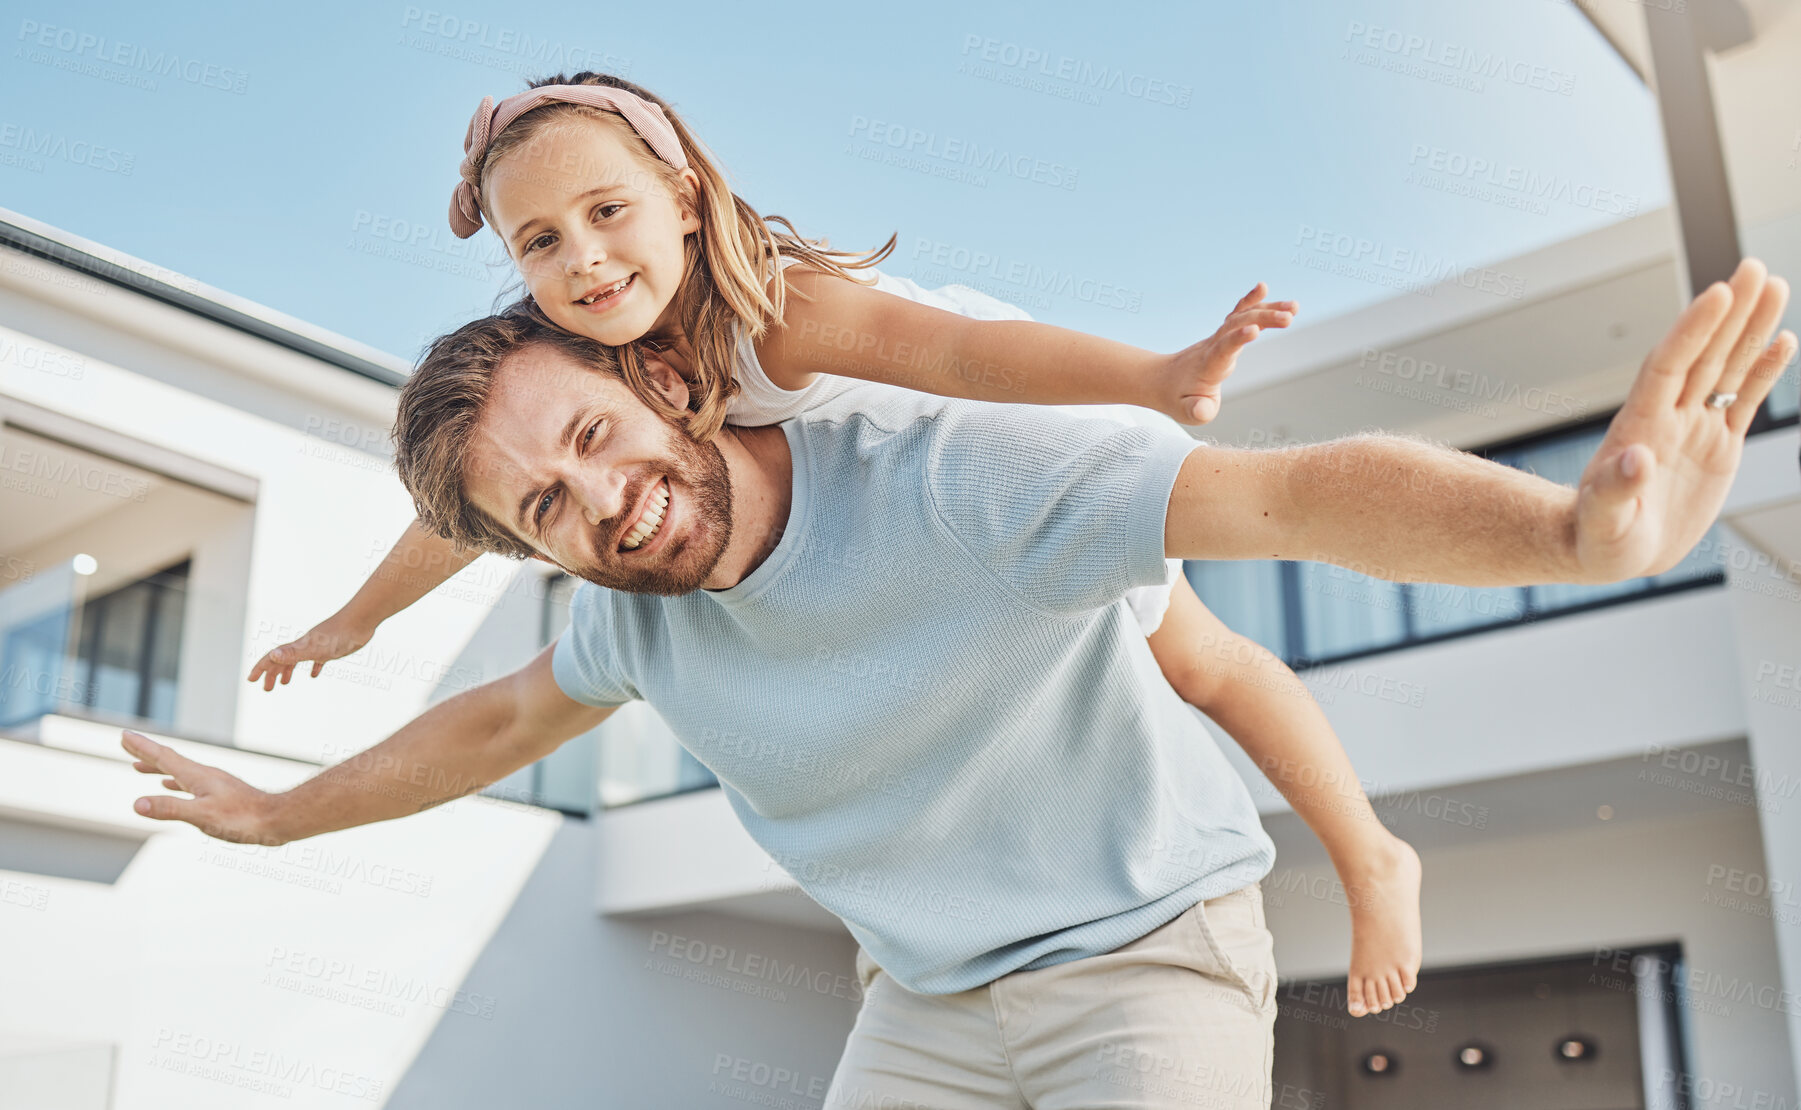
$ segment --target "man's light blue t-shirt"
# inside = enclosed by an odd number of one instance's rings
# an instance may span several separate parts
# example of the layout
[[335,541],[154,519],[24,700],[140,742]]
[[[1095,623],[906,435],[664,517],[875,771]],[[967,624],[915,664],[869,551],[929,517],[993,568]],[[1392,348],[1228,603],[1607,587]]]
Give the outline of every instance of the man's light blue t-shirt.
[[1201,902],[1263,878],[1275,857],[1246,788],[1195,715],[1166,683],[1122,597],[1129,588],[1164,581],[1164,513],[1191,438],[1030,405],[986,405],[869,385],[782,424],[794,459],[789,525],[769,558],[733,588],[664,598],[581,586],[553,658],[556,682],[572,699],[596,706],[645,699],[714,774],[747,831],[814,899],[841,918],[871,957],[907,990],[937,994],[971,989],[1015,970],[1043,967],[1119,948]]

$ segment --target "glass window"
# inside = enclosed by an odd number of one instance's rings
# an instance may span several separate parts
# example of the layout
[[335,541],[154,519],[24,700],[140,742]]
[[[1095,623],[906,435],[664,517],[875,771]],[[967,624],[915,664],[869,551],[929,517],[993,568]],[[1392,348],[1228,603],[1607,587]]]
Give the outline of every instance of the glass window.
[[1290,655],[1285,631],[1281,581],[1281,564],[1273,561],[1188,561],[1184,569],[1190,583],[1205,605],[1232,631],[1261,645],[1281,658]]
[[[1771,273],[1790,276],[1801,271],[1801,215],[1792,212],[1764,221],[1743,224],[1739,230],[1745,254],[1763,259]],[[1801,363],[1791,362],[1773,387],[1764,405],[1764,413],[1769,421],[1778,424],[1794,420],[1801,409]],[[1792,298],[1779,326],[1801,333],[1801,304]],[[1795,157],[1791,152],[1788,163],[1789,173],[1794,173]]]
[[1296,597],[1300,618],[1302,649],[1297,656],[1305,660],[1327,659],[1401,641],[1407,638],[1406,609],[1401,585],[1326,564],[1305,562],[1297,564]]
[[163,725],[173,725],[189,565],[185,562],[82,603],[77,651],[67,692],[67,703],[114,716],[128,716]]
[[1801,409],[1801,361],[1789,365],[1777,382],[1765,403],[1765,408],[1771,420],[1780,421],[1795,418]]
[[61,689],[70,614],[66,606],[6,630],[5,640],[0,643],[0,660],[4,660],[4,669],[0,671],[0,725],[20,724],[54,711]]
[[1411,634],[1417,638],[1437,636],[1468,629],[1523,619],[1526,615],[1527,594],[1523,588],[1477,588],[1430,583],[1408,583],[1405,588],[1411,620]]
[[157,589],[153,594],[151,627],[148,634],[149,656],[144,674],[146,707],[143,715],[151,720],[174,721],[184,612],[188,594],[185,589]]
[[88,707],[115,714],[128,715],[137,713],[144,682],[145,634],[150,625],[150,596],[146,590],[132,585],[83,607],[80,666],[87,667]]

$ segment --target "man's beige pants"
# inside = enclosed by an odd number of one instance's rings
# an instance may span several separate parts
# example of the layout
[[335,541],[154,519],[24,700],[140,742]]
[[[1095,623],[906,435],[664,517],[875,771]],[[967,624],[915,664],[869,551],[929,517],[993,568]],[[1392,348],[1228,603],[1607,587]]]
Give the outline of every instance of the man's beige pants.
[[923,995],[901,988],[859,948],[856,965],[865,997],[824,1103],[827,1110],[1098,1110],[1102,1108],[1192,1107],[1225,1110],[1266,1109],[1270,1102],[1276,975],[1259,883],[1194,906],[1158,928],[1114,951],[1035,970],[1013,972],[977,988],[953,994]]

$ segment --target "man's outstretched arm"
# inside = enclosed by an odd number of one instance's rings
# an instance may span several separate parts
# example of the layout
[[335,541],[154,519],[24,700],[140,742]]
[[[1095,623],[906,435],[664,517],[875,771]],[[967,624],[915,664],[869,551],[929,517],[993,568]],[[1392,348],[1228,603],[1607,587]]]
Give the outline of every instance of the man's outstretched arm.
[[137,733],[125,732],[122,742],[140,772],[165,775],[163,786],[189,793],[192,799],[162,795],[138,799],[137,812],[155,819],[187,821],[212,837],[235,842],[276,845],[336,830],[407,816],[474,792],[551,753],[563,742],[598,725],[614,711],[578,703],[564,694],[552,675],[553,644],[520,670],[435,705],[381,743],[282,793],[264,793],[216,767],[198,763]]
[[[1284,559],[1328,562],[1395,581],[1425,580],[1472,586],[1609,582],[1666,571],[1685,557],[1715,520],[1738,468],[1747,426],[1796,349],[1796,337],[1786,331],[1769,341],[1787,303],[1787,285],[1747,259],[1727,284],[1717,283],[1695,299],[1647,359],[1575,490],[1465,453],[1403,437],[1372,435],[1297,448],[1261,452],[1201,446],[1186,456],[1171,494],[1165,528],[1166,555],[1194,559]],[[1703,403],[1714,392],[1737,396],[1721,408]]]

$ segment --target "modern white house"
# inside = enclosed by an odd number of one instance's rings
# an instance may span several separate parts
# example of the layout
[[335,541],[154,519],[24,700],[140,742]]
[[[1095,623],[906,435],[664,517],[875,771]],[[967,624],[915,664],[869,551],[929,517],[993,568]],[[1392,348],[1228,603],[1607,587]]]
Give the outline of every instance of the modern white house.
[[[366,649],[271,694],[243,681],[254,660],[334,609],[369,574],[412,516],[386,440],[406,362],[12,212],[0,214],[0,1110],[126,1110],[282,1107],[818,1107],[860,1002],[850,935],[746,837],[710,775],[641,704],[482,793],[415,816],[272,848],[229,845],[131,812],[157,779],[134,772],[117,732],[130,726],[271,790],[368,749],[432,702],[510,671],[554,639],[567,619],[568,578],[488,556],[386,626]],[[1263,890],[1281,969],[1277,1107],[1801,1107],[1801,404],[1792,367],[1758,422],[1719,525],[1671,574],[1610,587],[1473,590],[1395,584],[1317,564],[1190,563],[1190,580],[1223,618],[1290,661],[1325,708],[1384,819],[1425,861],[1426,973],[1414,999],[1377,1019],[1343,1016],[1349,919],[1322,852],[1257,769],[1238,758],[1280,852]],[[1572,482],[1645,352],[1696,286],[1743,252],[1801,280],[1801,15],[1789,3],[1697,4],[1684,39],[1657,23],[1659,4],[1584,3],[1595,24],[1669,101],[1701,73],[1716,187],[1686,179],[1704,159],[1671,144],[1678,202],[1486,267],[1503,285],[1457,273],[1358,311],[1263,340],[1246,354],[1209,436],[1247,447],[1318,440],[1376,427],[1424,435]],[[1204,1084],[1150,1062],[1133,1081],[1167,1090],[1171,1105],[1206,1105]],[[1335,241],[1302,247],[1341,262]]]

